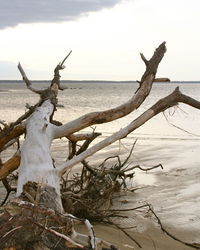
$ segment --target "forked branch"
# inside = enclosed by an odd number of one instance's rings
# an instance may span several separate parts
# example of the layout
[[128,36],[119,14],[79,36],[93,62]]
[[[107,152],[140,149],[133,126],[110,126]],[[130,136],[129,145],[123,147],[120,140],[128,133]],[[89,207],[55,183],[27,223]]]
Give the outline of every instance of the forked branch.
[[61,166],[60,171],[61,175],[78,163],[102,149],[115,142],[116,141],[125,137],[130,133],[136,129],[141,126],[153,117],[159,113],[164,111],[168,108],[176,105],[180,102],[187,104],[195,108],[200,109],[200,102],[190,97],[183,94],[179,91],[179,88],[176,88],[171,94],[160,100],[149,109],[128,125],[122,129],[105,139],[95,145],[79,155],[75,157]]
[[82,129],[95,124],[99,124],[109,122],[118,119],[127,115],[138,108],[143,102],[149,94],[151,90],[153,82],[154,81],[158,66],[163,57],[166,50],[165,41],[157,48],[152,57],[148,62],[146,70],[142,77],[138,91],[134,94],[132,98],[125,103],[115,108],[100,112],[94,112],[84,115],[77,119],[59,127],[55,128],[55,138],[63,137],[78,131]]
[[60,86],[60,77],[61,77],[59,73],[59,71],[64,69],[65,68],[64,63],[68,57],[69,57],[72,52],[72,49],[68,54],[63,60],[62,62],[58,64],[54,70],[54,77],[51,82],[51,86],[52,88],[53,84],[57,84],[59,90],[63,90],[65,89]]

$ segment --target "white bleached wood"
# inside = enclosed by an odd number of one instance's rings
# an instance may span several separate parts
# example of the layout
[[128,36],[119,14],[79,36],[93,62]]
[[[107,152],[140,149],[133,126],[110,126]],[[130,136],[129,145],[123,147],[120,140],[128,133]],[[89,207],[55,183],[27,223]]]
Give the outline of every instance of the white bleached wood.
[[54,187],[56,190],[57,194],[60,194],[59,179],[55,168],[54,168],[50,152],[50,146],[53,138],[54,130],[54,126],[49,123],[49,118],[53,111],[53,106],[49,100],[47,100],[39,107],[35,111],[27,121],[26,124],[26,137],[24,142],[21,148],[21,160],[19,168],[19,174],[17,188],[17,196],[19,196],[23,189],[23,185],[30,181],[48,185]]
[[[91,237],[87,235],[81,234],[77,232],[73,229],[72,232],[71,236],[70,236],[72,240],[73,240],[78,243],[83,245],[87,245],[90,240],[90,244],[91,242]],[[95,245],[93,244],[91,244],[92,249],[95,250],[100,248],[98,247],[105,246],[110,248],[112,245],[112,244],[103,240],[99,238],[95,237]]]
[[139,117],[128,125],[117,132],[98,143],[93,146],[82,153],[81,154],[74,157],[70,160],[63,164],[59,169],[60,175],[63,175],[65,172],[70,170],[73,166],[90,156],[102,149],[113,143],[118,140],[125,137],[126,136],[131,132],[143,124],[150,119],[155,115],[154,111],[151,109],[149,109]]
[[195,108],[200,109],[200,102],[190,97],[183,94],[179,91],[179,88],[176,88],[172,93],[164,98],[161,99],[156,103],[149,109],[128,125],[122,129],[105,139],[88,149],[82,153],[76,156],[61,166],[59,171],[61,175],[72,168],[74,165],[78,163],[102,149],[113,143],[118,140],[123,138],[136,129],[142,125],[154,116],[158,114],[159,113],[164,111],[170,107],[177,105],[180,102],[187,104]]

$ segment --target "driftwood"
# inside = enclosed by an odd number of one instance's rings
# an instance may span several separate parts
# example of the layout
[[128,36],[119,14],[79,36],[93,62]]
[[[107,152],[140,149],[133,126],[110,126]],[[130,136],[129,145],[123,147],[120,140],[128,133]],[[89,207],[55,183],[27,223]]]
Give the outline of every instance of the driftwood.
[[[15,247],[17,249],[28,249],[30,245],[34,249],[82,249],[97,249],[97,245],[103,244],[107,247],[101,249],[115,249],[113,245],[97,238],[91,225],[87,219],[109,223],[113,224],[112,217],[123,216],[109,208],[112,202],[113,194],[122,188],[126,188],[126,179],[134,177],[134,169],[138,168],[144,171],[163,166],[159,164],[149,169],[145,169],[140,166],[126,166],[134,146],[124,163],[119,156],[114,156],[118,162],[111,167],[107,167],[108,158],[96,169],[85,159],[118,140],[123,138],[159,113],[182,102],[200,110],[200,102],[183,94],[176,88],[171,94],[160,100],[128,125],[95,145],[94,140],[101,135],[94,131],[90,134],[75,133],[82,129],[95,124],[110,122],[127,115],[140,107],[150,93],[153,83],[156,79],[157,70],[166,50],[165,41],[155,51],[152,57],[148,61],[142,53],[141,57],[145,64],[146,69],[139,83],[139,88],[128,101],[117,107],[103,111],[89,113],[65,124],[61,124],[52,119],[57,106],[59,90],[64,90],[60,85],[60,78],[59,71],[64,69],[64,62],[72,52],[67,55],[61,63],[56,66],[53,79],[49,88],[42,90],[35,90],[20,64],[17,66],[26,84],[27,88],[40,96],[39,102],[32,107],[27,106],[29,110],[12,124],[1,123],[0,136],[0,152],[4,150],[23,134],[27,133],[23,144],[14,156],[7,161],[1,163],[0,172],[0,178],[4,183],[7,190],[7,197],[13,189],[6,180],[7,176],[19,167],[18,172],[16,199],[12,200],[5,205],[1,207],[0,228],[1,248]],[[55,166],[50,151],[50,146],[53,140],[62,137],[67,137],[70,143],[70,153],[66,162],[60,166]],[[88,236],[80,234],[74,231],[74,225],[77,221],[85,224],[88,231]],[[82,163],[81,173],[69,179],[69,170],[78,163]],[[82,145],[78,147],[76,143],[82,141]],[[133,239],[136,244],[140,247],[139,243]],[[90,146],[92,141],[94,145]],[[125,230],[121,228],[127,235]]]

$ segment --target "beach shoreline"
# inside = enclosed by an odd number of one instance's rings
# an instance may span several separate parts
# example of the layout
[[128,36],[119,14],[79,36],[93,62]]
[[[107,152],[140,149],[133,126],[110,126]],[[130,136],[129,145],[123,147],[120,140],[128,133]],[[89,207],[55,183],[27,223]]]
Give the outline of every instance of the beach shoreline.
[[[151,204],[165,227],[176,236],[189,242],[200,242],[200,200],[198,192],[200,188],[199,179],[200,175],[199,160],[200,155],[199,118],[199,111],[184,106],[183,112],[176,108],[176,115],[172,116],[169,110],[168,116],[171,122],[195,134],[195,136],[180,130],[170,125],[161,113],[146,124],[127,137],[102,150],[93,156],[87,159],[91,164],[97,165],[103,161],[107,157],[120,154],[122,158],[127,157],[132,146],[136,139],[137,139],[130,161],[131,166],[138,164],[143,167],[151,167],[159,164],[163,164],[163,171],[159,168],[146,173],[137,171],[131,186],[138,189],[135,192],[124,194],[123,191],[117,199],[119,208],[132,208],[145,203]],[[76,85],[77,89],[68,89],[66,94],[62,92],[59,99],[61,103],[66,107],[57,111],[55,119],[64,122],[70,121],[84,114],[92,111],[101,110],[116,106],[124,101],[129,99],[134,87],[130,84],[124,84],[123,87],[119,84],[92,84]],[[140,215],[137,220],[134,212],[130,214],[129,226],[136,226],[134,230],[128,230],[141,244],[145,250],[186,249],[191,249],[180,244],[166,236],[161,231],[153,217],[146,218],[146,211],[142,211],[144,216]],[[26,102],[32,104],[36,102],[36,97],[23,86],[17,84],[11,89],[7,88],[9,92],[5,93],[1,92],[1,106],[2,118],[8,122],[16,120],[20,115],[24,113],[24,105]],[[141,112],[137,110],[128,116],[108,124],[99,125],[95,131],[101,132],[102,136],[96,139],[95,142],[103,139],[126,125],[155,102],[174,89],[174,84],[158,84],[153,87],[151,97],[147,99],[141,108]],[[98,237],[102,237],[125,250],[139,248],[122,233],[110,227],[101,225],[95,225],[96,233]],[[52,148],[52,156],[55,160],[56,166],[63,163],[66,159],[67,143],[63,138],[62,140],[54,140]],[[186,93],[197,99],[199,96],[199,84],[182,84],[181,88]],[[15,150],[10,149],[6,152],[1,152],[2,159],[11,155]],[[1,193],[0,197],[2,202],[5,192],[0,188]],[[8,86],[2,86],[4,91]],[[121,203],[122,200],[126,200],[126,203]],[[88,129],[87,133],[93,131]],[[75,166],[74,171],[79,168]]]
[[[113,207],[122,209],[133,208],[147,203],[151,205],[167,230],[175,236],[183,240],[192,243],[200,243],[200,205],[200,197],[198,197],[200,171],[199,164],[197,159],[200,154],[200,149],[199,140],[164,140],[152,139],[147,141],[140,138],[137,142],[129,162],[133,165],[139,164],[144,167],[148,167],[162,163],[164,170],[158,169],[146,172],[137,171],[131,185],[137,191],[131,192],[121,192],[113,202]],[[186,250],[191,248],[183,245],[170,238],[162,232],[153,215],[148,215],[146,208],[139,212],[124,212],[130,218],[119,222],[121,225],[127,227],[133,227],[133,229],[128,231],[142,246],[146,250],[157,249],[162,250],[169,249]],[[97,236],[120,246],[120,249],[139,249],[127,236],[110,226],[96,224],[95,231]],[[132,137],[128,137],[121,142],[121,146],[117,142],[96,155],[89,158],[89,162],[95,162],[96,165],[108,156],[120,154],[122,159],[127,157],[132,141]],[[65,147],[66,149],[66,141],[56,141],[52,147],[52,153],[57,162],[61,162],[65,160],[66,156]],[[1,198],[6,194],[1,187]],[[78,228],[86,233],[85,229],[82,226]],[[78,171],[78,167],[75,167],[74,172]]]
[[[150,204],[161,221],[165,229],[173,235],[183,241],[190,243],[200,243],[200,198],[198,194],[200,187],[199,179],[200,173],[198,158],[200,154],[200,145],[198,139],[179,140],[176,138],[173,140],[157,140],[152,139],[147,141],[139,139],[134,149],[133,154],[130,160],[132,165],[140,164],[142,166],[148,167],[162,163],[164,170],[157,169],[147,172],[137,171],[132,185],[137,191],[121,193],[116,202],[113,203],[114,208],[118,207],[122,209],[127,209],[136,207],[145,204]],[[120,222],[123,227],[136,227],[132,230],[127,231],[136,239],[138,239],[145,250],[157,249],[162,250],[171,249],[184,250],[192,248],[175,241],[161,231],[160,227],[152,214],[147,214],[148,209],[144,209],[141,213],[129,212],[124,214],[131,218]],[[115,235],[112,233],[113,227],[107,240],[111,240],[115,238],[114,244],[119,243],[122,249],[140,249],[125,236],[117,231]],[[126,138],[124,143],[125,147],[120,149],[121,155],[127,155],[127,151],[133,138]],[[110,154],[113,155],[118,152],[117,147],[120,146],[116,144],[105,150],[105,158]],[[104,228],[100,227],[100,235],[103,234]]]

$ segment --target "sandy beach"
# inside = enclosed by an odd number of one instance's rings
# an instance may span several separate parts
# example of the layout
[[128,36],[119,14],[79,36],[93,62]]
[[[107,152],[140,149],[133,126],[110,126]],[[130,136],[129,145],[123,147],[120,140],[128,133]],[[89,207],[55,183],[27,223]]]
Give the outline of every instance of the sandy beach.
[[[137,190],[133,192],[122,192],[116,195],[116,197],[113,201],[113,208],[117,209],[130,209],[147,203],[151,204],[155,212],[160,219],[164,228],[173,235],[183,241],[190,243],[200,243],[200,198],[198,194],[200,187],[200,171],[198,159],[200,154],[200,146],[198,138],[184,139],[173,139],[175,138],[155,139],[150,140],[138,139],[131,158],[130,159],[131,166],[139,164],[144,167],[150,167],[161,163],[164,169],[156,169],[149,172],[142,172],[137,170],[133,181],[129,183],[131,188],[136,188]],[[154,216],[145,208],[137,211],[122,212],[130,218],[125,219],[117,219],[117,223],[126,228],[134,227],[126,231],[135,239],[139,242],[143,249],[148,250],[165,250],[169,249],[174,250],[186,250],[192,249],[172,239],[162,232]],[[122,232],[113,227],[102,225],[95,225],[95,231],[97,236],[109,241],[123,249],[141,249]],[[95,161],[97,166],[106,156],[121,154],[122,159],[126,157],[128,153],[134,138],[131,136],[122,140],[121,145],[115,143],[102,152],[88,159],[91,163]],[[60,154],[58,145],[53,153],[57,158]],[[85,233],[84,226],[78,229]]]
[[[124,209],[134,208],[147,203],[151,204],[155,212],[162,222],[165,229],[178,238],[189,243],[200,243],[200,198],[198,194],[200,186],[200,171],[198,159],[200,152],[199,139],[187,139],[183,140],[177,139],[156,139],[146,140],[138,139],[129,162],[132,166],[139,164],[144,167],[150,167],[161,163],[165,169],[156,169],[149,172],[142,172],[137,170],[134,179],[129,184],[131,188],[136,188],[135,192],[127,192],[123,191],[114,198],[113,203],[113,208]],[[155,218],[152,214],[147,212],[147,208],[136,211],[122,212],[130,218],[114,221],[126,228],[133,227],[127,231],[130,235],[139,242],[143,249],[148,250],[168,250],[166,249],[183,250],[192,249],[172,239],[162,232]],[[123,249],[141,249],[122,232],[113,227],[102,225],[95,225],[95,231],[97,236],[109,241]],[[90,162],[94,162],[97,165],[108,156],[120,154],[122,159],[126,157],[128,153],[132,143],[135,138],[129,137],[123,140],[120,145],[116,143],[110,146],[102,152],[88,159]],[[60,163],[65,159],[66,155],[65,149],[66,141],[63,140],[54,142],[52,149],[52,153],[55,158],[59,159]],[[86,233],[84,226],[79,226],[78,230]],[[4,189],[1,187],[1,201],[5,194]],[[75,167],[74,172],[78,171],[78,167]],[[8,156],[10,152],[7,152],[4,157]]]
[[[154,210],[161,220],[163,225],[170,233],[184,241],[192,243],[200,243],[200,200],[199,196],[200,182],[200,172],[199,163],[200,151],[199,122],[198,123],[199,112],[186,106],[181,107],[184,111],[177,109],[175,115],[171,116],[169,111],[168,115],[173,123],[196,134],[192,135],[169,125],[163,115],[157,116],[149,122],[124,139],[102,150],[88,159],[91,165],[97,165],[109,156],[121,154],[122,159],[127,156],[136,138],[138,139],[129,162],[130,166],[139,165],[143,167],[151,167],[159,164],[163,164],[163,170],[159,168],[146,173],[137,170],[135,176],[129,186],[138,190],[131,192],[121,192],[113,202],[113,208],[118,208],[122,209],[133,208],[147,203],[151,204]],[[115,106],[128,99],[132,90],[132,84],[126,84],[122,89],[120,84],[107,85],[105,84],[85,84],[80,86],[77,84],[76,89],[69,89],[66,94],[62,93],[60,97],[60,103],[64,104],[65,108],[59,109],[55,119],[65,122],[72,120],[85,113]],[[193,249],[177,242],[171,239],[161,231],[155,219],[151,214],[147,213],[147,208],[140,211],[123,212],[130,218],[116,221],[123,227],[134,228],[127,230],[141,245],[146,250],[178,250]],[[5,85],[2,86],[3,89],[9,89],[9,95],[2,93],[0,101],[2,102],[1,108],[2,118],[7,121],[13,121],[24,112],[24,103],[28,102],[35,103],[36,101],[35,96],[19,84],[13,87]],[[166,92],[173,90],[175,86],[171,84],[167,86],[156,84],[151,96],[141,108],[141,111],[137,111],[123,119],[98,127],[96,131],[102,132],[102,136],[98,140],[103,139],[127,124],[156,100],[166,95]],[[96,235],[118,246],[123,250],[134,249],[141,249],[120,231],[112,227],[103,225],[95,225]],[[52,147],[52,155],[56,162],[56,167],[66,160],[66,155],[67,147],[66,140],[55,140]],[[184,92],[189,94],[194,97],[199,96],[199,84],[183,84]],[[8,158],[12,153],[12,148],[1,154],[2,159]],[[0,188],[1,192],[0,198],[1,202],[5,196],[5,190]],[[84,227],[79,227],[79,230],[85,231]],[[78,171],[78,167],[74,167],[74,171]],[[77,98],[79,98],[79,102],[77,105]]]

